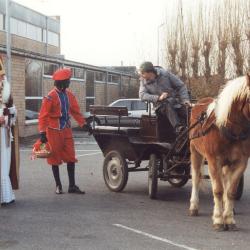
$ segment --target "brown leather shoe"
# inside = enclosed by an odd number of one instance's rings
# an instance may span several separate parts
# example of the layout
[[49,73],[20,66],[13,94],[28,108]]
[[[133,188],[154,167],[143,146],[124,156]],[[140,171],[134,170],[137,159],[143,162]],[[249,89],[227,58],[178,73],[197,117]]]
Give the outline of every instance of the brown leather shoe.
[[68,193],[83,194],[85,194],[85,191],[80,190],[78,186],[74,185],[75,186],[70,186],[68,190]]

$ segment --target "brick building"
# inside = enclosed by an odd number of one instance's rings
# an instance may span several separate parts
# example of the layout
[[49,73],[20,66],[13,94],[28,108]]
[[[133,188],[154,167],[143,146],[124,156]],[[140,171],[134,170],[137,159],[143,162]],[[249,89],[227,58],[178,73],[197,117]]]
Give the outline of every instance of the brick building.
[[[11,53],[11,61],[12,75],[11,84],[14,101],[18,111],[20,136],[24,137],[37,134],[37,117],[41,104],[43,96],[53,87],[52,75],[55,70],[61,66],[70,67],[73,73],[70,87],[72,91],[77,97],[82,112],[86,112],[91,104],[107,104],[120,97],[131,96],[138,85],[138,78],[133,74],[110,68],[104,68],[67,60],[61,55],[60,44],[60,17],[48,17],[14,2],[11,1],[10,10]],[[6,35],[5,0],[0,0],[0,52],[6,60]]]

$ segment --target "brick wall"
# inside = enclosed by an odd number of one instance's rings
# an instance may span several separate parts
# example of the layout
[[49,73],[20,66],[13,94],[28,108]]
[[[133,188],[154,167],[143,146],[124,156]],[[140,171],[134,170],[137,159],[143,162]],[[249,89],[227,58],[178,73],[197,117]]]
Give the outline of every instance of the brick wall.
[[104,105],[105,103],[105,89],[106,83],[95,83],[95,105]]
[[108,84],[107,98],[108,104],[114,101],[115,100],[120,98],[119,93],[119,85],[117,84]]

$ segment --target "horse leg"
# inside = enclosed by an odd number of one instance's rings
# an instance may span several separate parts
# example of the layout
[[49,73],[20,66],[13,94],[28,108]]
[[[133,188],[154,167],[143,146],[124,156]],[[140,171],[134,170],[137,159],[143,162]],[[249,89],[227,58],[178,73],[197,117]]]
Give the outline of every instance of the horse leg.
[[207,159],[208,161],[209,173],[212,185],[212,188],[214,200],[214,206],[212,219],[213,221],[213,227],[216,231],[220,231],[224,230],[223,213],[223,189],[222,176],[222,172],[221,167],[216,160],[217,159]]
[[190,203],[189,214],[192,216],[196,216],[198,215],[199,203],[199,194],[201,175],[201,168],[203,164],[204,159],[202,155],[196,150],[194,145],[191,144],[190,146],[191,156],[191,164],[192,184],[192,190],[191,194]]
[[236,223],[234,217],[234,211],[233,213],[234,207],[234,200],[237,190],[240,179],[244,172],[247,166],[247,159],[242,159],[242,160],[229,167],[227,167],[223,169],[223,173],[226,177],[227,179],[227,183],[224,198],[224,209],[223,216],[225,227],[226,229],[231,230],[236,230]]

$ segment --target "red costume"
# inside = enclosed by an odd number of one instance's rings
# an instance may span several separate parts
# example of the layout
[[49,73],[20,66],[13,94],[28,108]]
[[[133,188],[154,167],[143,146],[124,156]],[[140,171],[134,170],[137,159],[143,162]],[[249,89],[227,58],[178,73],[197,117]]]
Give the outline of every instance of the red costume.
[[[76,162],[74,144],[71,127],[70,120],[70,114],[76,120],[81,127],[85,124],[85,120],[83,116],[80,112],[80,109],[77,101],[74,95],[70,91],[66,89],[62,91],[55,87],[55,88],[48,93],[48,96],[44,97],[39,115],[39,132],[46,132],[47,138],[50,145],[52,149],[52,156],[47,159],[49,165],[59,165],[63,163]],[[53,78],[55,80],[60,80],[69,79],[71,75],[71,71],[68,69],[62,69],[64,70],[59,70],[54,73]]]

